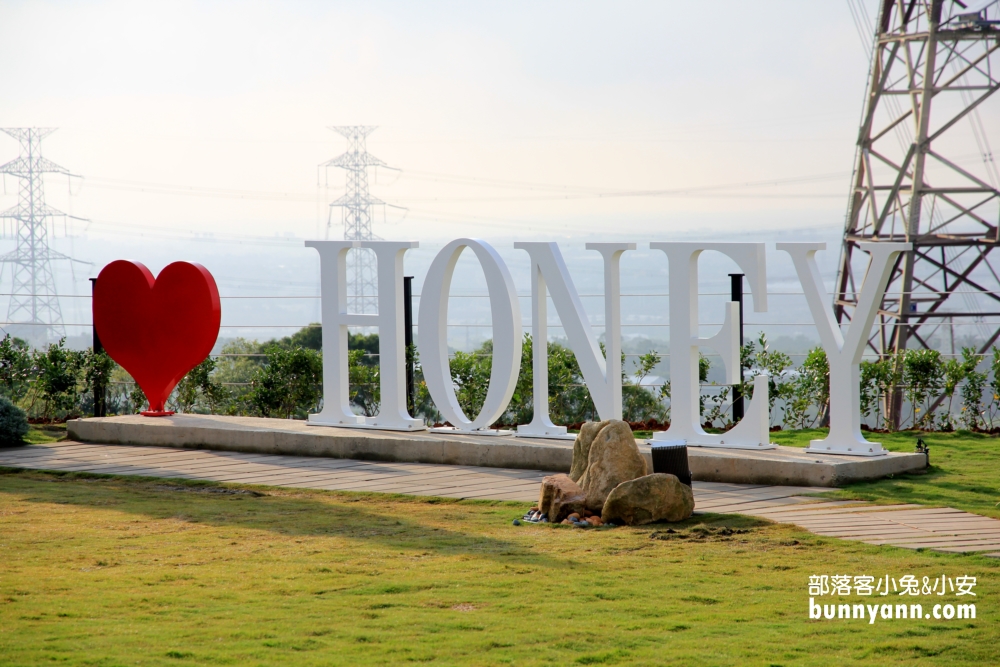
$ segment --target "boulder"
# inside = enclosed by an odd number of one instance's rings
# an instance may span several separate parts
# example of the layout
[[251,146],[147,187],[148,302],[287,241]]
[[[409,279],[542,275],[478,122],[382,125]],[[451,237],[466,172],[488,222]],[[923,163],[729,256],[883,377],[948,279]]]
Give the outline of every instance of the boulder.
[[585,504],[585,495],[581,487],[568,476],[564,474],[558,474],[544,477],[541,484],[540,497],[538,505],[542,513],[546,515],[550,523],[558,523],[571,514],[582,512]]
[[586,508],[596,513],[601,513],[608,494],[621,483],[647,475],[647,464],[639,450],[629,425],[621,420],[609,420],[593,439],[589,448],[587,469],[578,482],[586,496]]
[[599,422],[588,422],[584,423],[574,443],[572,463],[569,475],[574,482],[579,482],[587,468],[589,457],[589,453],[593,440],[601,430],[610,422],[606,420]]
[[679,481],[677,477],[671,474],[655,473],[624,482],[615,487],[608,496],[603,508],[602,519],[605,523],[609,522],[624,523],[628,525],[638,525],[661,521],[675,522],[688,518],[693,513],[694,501],[692,489]]

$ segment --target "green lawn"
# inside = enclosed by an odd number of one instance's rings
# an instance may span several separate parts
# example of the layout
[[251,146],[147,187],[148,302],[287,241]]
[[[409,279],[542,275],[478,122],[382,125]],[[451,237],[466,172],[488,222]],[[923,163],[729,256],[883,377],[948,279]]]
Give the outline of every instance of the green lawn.
[[[585,531],[566,527],[510,525],[528,505],[498,502],[460,502],[350,493],[316,492],[0,470],[0,663],[7,665],[193,665],[522,664],[775,665],[996,664],[1000,561],[986,557],[934,554],[822,538],[794,528],[741,517],[706,516],[680,525],[672,535],[666,526]],[[808,576],[838,573],[856,575],[977,576],[977,620],[808,620]],[[848,598],[853,602],[901,601],[896,597]],[[918,599],[924,603],[965,601],[950,596]]]
[[31,425],[28,433],[25,437],[25,442],[32,444],[44,444],[64,440],[67,435],[67,429],[65,424],[57,424]]
[[[926,474],[912,474],[874,481],[854,484],[828,494],[835,497],[866,500],[882,503],[910,503],[952,507],[1000,519],[1000,438],[964,431],[954,433],[932,433],[904,432],[888,434],[865,434],[869,440],[881,442],[888,450],[900,452],[913,452],[918,438],[930,447],[930,467]],[[772,441],[782,445],[806,447],[810,440],[825,437],[825,430],[772,432]]]

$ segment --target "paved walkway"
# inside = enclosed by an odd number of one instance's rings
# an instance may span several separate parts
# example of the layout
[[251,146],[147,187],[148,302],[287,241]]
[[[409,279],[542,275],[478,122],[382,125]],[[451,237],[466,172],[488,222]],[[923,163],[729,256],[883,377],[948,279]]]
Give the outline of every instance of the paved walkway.
[[[96,445],[68,441],[45,445],[0,449],[0,466],[47,470],[178,478],[311,489],[346,490],[464,498],[537,501],[539,482],[550,472],[529,470],[286,456],[145,446]],[[948,508],[931,508],[915,505],[881,506],[849,501],[825,501],[803,495],[831,490],[823,487],[787,487],[694,482],[697,511],[745,514],[800,526],[815,533],[874,544],[955,552],[1000,550],[1000,521]]]

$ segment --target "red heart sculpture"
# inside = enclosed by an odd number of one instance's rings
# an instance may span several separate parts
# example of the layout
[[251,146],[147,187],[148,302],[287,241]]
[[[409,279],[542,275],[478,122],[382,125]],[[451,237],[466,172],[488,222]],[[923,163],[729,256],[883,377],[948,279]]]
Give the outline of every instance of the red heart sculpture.
[[173,413],[165,411],[165,403],[176,384],[209,355],[218,337],[221,318],[221,305],[217,286],[210,272],[202,265],[186,262],[175,262],[165,267],[155,279],[147,267],[137,261],[117,260],[105,266],[98,276],[94,290],[93,307],[94,323],[101,342],[107,353],[136,380],[148,400],[150,409],[144,415],[159,416]]

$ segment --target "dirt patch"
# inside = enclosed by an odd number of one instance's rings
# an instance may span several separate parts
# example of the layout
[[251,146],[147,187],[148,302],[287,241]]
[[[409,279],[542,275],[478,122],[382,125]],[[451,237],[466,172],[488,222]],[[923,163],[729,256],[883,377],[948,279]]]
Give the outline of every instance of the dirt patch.
[[689,529],[681,530],[670,529],[655,531],[649,535],[649,539],[662,541],[685,540],[697,542],[720,541],[728,541],[735,536],[748,534],[756,532],[752,529],[731,528],[727,526],[719,527],[696,526]]
[[256,497],[261,497],[268,494],[250,490],[219,487],[204,486],[206,487],[196,486],[154,485],[150,488],[160,491],[169,491],[212,494],[231,495],[244,495]]

